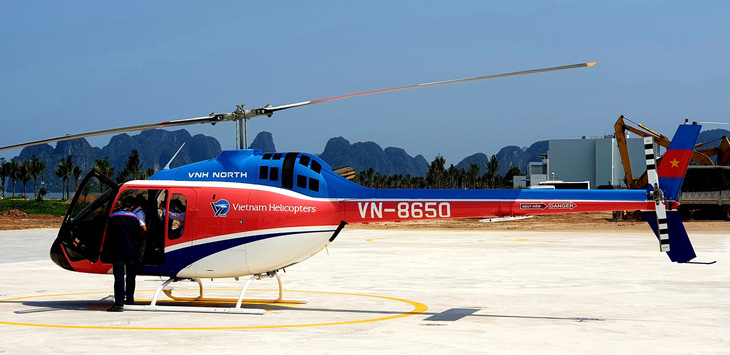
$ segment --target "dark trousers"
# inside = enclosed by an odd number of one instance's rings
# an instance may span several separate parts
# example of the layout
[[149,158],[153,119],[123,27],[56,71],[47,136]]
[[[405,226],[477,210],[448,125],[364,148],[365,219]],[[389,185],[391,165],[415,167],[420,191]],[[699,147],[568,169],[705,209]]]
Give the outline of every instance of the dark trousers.
[[[117,306],[124,306],[125,296],[128,303],[134,302],[135,283],[137,267],[136,261],[125,262],[123,261],[113,261],[114,286],[115,304]],[[125,268],[126,270],[126,281],[125,278]]]

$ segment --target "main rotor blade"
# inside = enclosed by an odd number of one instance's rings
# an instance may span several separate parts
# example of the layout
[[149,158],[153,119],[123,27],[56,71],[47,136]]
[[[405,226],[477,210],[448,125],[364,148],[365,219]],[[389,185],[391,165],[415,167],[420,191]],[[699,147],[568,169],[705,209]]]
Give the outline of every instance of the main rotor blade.
[[264,108],[269,112],[273,112],[285,109],[341,99],[380,93],[430,86],[442,85],[456,83],[489,79],[538,73],[594,66],[598,62],[589,62],[569,65],[522,71],[500,74],[482,76],[442,81],[418,84],[364,92],[338,96],[327,98],[307,101],[274,107]]
[[78,134],[69,135],[13,145],[0,147],[0,150],[19,148],[41,144],[96,136],[109,134],[129,132],[132,131],[139,131],[147,129],[172,127],[200,123],[217,123],[221,118],[217,116],[207,116],[205,117],[191,118],[157,123],[132,126],[104,130]]
[[157,128],[163,128],[194,124],[209,123],[213,124],[225,121],[243,120],[261,116],[270,116],[276,111],[318,103],[353,97],[423,87],[490,79],[569,69],[594,66],[597,62],[583,63],[507,73],[425,83],[364,92],[302,102],[274,107],[268,106],[249,110],[245,110],[239,106],[237,110],[231,113],[219,114],[212,113],[208,116],[132,126],[63,136],[24,143],[0,147],[0,150],[19,148],[35,145],[95,136]]

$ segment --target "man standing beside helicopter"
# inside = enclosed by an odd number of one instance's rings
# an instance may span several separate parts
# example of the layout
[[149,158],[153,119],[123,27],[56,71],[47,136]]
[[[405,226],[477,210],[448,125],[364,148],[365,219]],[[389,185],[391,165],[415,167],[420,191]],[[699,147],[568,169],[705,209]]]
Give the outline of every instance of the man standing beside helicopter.
[[134,303],[135,282],[139,244],[139,238],[142,233],[139,220],[132,210],[136,204],[136,199],[132,196],[126,196],[122,203],[122,209],[114,213],[110,217],[106,236],[101,255],[102,262],[113,264],[115,304],[106,311],[119,312],[124,311],[124,304],[130,304]]

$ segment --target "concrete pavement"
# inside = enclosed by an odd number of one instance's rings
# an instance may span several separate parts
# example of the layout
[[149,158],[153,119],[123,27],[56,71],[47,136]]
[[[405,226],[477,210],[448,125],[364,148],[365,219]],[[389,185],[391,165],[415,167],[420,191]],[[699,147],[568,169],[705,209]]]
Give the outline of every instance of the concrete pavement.
[[[302,305],[255,305],[268,311],[263,316],[220,314],[144,312],[109,313],[104,310],[111,304],[112,276],[80,274],[60,269],[47,258],[56,230],[1,231],[0,271],[3,281],[0,290],[0,352],[163,353],[233,352],[310,353],[372,352],[387,353],[535,353],[668,353],[730,353],[730,244],[730,235],[694,233],[691,237],[701,261],[718,260],[714,265],[675,264],[659,251],[656,239],[647,228],[647,233],[491,231],[461,231],[345,230],[329,248],[301,264],[290,267],[284,277],[285,297],[306,298],[310,302]],[[237,296],[243,281],[205,280],[206,296]],[[160,279],[142,276],[138,278],[137,300],[149,300]],[[274,279],[254,282],[252,296],[274,296]],[[182,290],[179,294],[196,295]]]

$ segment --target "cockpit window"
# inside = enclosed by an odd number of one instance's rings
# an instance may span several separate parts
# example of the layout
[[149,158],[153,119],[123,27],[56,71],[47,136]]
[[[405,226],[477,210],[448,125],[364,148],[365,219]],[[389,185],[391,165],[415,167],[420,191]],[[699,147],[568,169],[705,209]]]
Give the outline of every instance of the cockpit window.
[[265,153],[262,158],[264,160],[270,160],[272,156],[272,154],[270,153]]
[[310,161],[310,157],[305,155],[302,155],[300,158],[299,163],[304,166],[308,166]]

